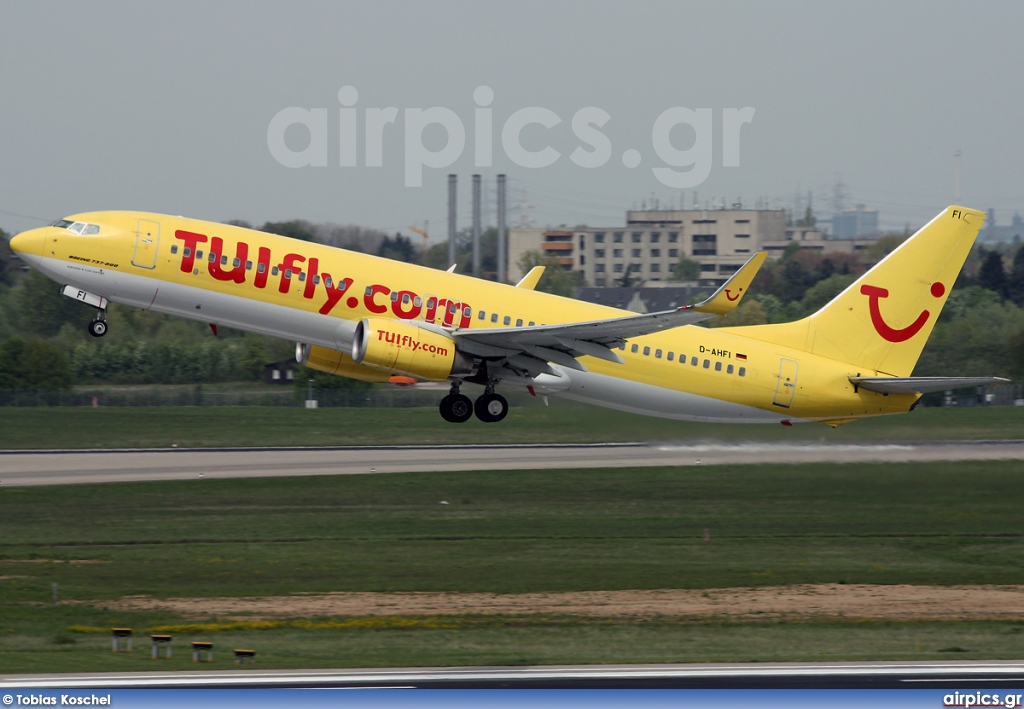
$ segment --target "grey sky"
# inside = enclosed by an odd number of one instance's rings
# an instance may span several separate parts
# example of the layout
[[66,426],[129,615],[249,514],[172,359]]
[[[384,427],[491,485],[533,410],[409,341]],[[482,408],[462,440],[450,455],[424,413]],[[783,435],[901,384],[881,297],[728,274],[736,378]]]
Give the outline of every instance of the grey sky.
[[[665,205],[681,195],[657,180],[650,168],[663,165],[652,149],[652,127],[659,114],[672,107],[710,108],[714,116],[713,168],[697,191],[701,199],[768,199],[792,207],[795,193],[813,190],[816,210],[827,217],[837,173],[845,185],[846,203],[878,208],[886,227],[918,226],[954,199],[953,153],[962,150],[962,204],[995,209],[1000,223],[1024,206],[1020,172],[1024,162],[1024,93],[1019,90],[1019,70],[1024,64],[1024,3],[850,2],[509,2],[309,2],[265,3],[6,2],[0,28],[0,226],[14,232],[77,211],[133,208],[213,219],[282,220],[294,217],[399,230],[427,219],[435,240],[445,234],[447,173],[460,174],[459,226],[469,225],[471,173],[510,175],[510,221],[517,222],[524,187],[534,224],[620,225],[625,210],[654,195]],[[404,110],[438,106],[453,110],[466,126],[467,146],[452,167],[425,170],[422,188],[404,186]],[[268,147],[268,125],[277,112],[291,106],[328,109],[328,165],[290,169],[276,162]],[[553,165],[535,170],[518,166],[502,151],[501,126],[514,111],[533,106],[551,109],[563,122],[550,129],[531,125],[522,132],[523,146],[536,151],[548,145],[562,153]],[[601,168],[581,168],[568,158],[580,142],[569,125],[576,110],[598,106],[612,117],[600,130],[611,142],[611,158]],[[494,166],[474,168],[474,90],[484,84],[493,90]],[[339,88],[357,88],[360,150],[358,167],[339,167]],[[382,167],[364,166],[364,109],[398,107],[398,121],[385,129]],[[721,111],[753,106],[753,121],[741,129],[740,166],[722,167]],[[671,133],[673,144],[684,150],[695,138],[683,125]],[[440,149],[446,134],[436,126],[425,133],[426,147]],[[623,166],[622,152],[638,149],[642,163],[633,169]],[[289,129],[288,146],[304,148],[304,131]]]

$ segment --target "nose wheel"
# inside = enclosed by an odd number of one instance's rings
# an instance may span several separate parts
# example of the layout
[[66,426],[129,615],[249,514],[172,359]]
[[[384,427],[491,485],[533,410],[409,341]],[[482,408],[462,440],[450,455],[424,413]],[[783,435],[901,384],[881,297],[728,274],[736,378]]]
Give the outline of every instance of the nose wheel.
[[102,316],[90,322],[87,329],[90,335],[94,337],[101,337],[106,334],[108,327],[105,319]]

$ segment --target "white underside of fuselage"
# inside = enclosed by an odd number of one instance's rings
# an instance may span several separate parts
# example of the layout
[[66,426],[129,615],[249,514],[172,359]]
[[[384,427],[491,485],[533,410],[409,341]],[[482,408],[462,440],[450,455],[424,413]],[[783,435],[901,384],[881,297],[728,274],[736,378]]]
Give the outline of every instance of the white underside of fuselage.
[[54,259],[21,255],[33,266],[59,283],[72,285],[114,302],[212,324],[346,351],[350,349],[356,322],[234,295],[230,295],[133,274],[85,266]]
[[549,392],[556,396],[581,402],[644,415],[680,420],[737,423],[779,423],[785,421],[797,422],[798,420],[769,411],[673,389],[651,385],[597,373],[569,370],[555,364],[551,365],[572,382],[567,388]]
[[[194,320],[349,352],[357,322],[246,298],[159,280],[146,276],[86,266],[57,259],[21,254],[22,259],[62,285],[71,285],[114,302]],[[532,386],[540,393],[638,414],[681,420],[742,423],[774,423],[797,420],[773,412],[664,387],[659,387],[609,375],[571,370],[552,364],[560,376],[543,375],[536,380],[507,381],[508,386]]]

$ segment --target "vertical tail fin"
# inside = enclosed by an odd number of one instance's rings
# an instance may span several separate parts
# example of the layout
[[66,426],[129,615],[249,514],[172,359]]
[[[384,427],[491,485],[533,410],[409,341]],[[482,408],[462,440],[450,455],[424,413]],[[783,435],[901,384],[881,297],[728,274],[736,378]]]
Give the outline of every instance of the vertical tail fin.
[[793,323],[747,327],[741,329],[742,334],[759,340],[801,349],[817,355],[852,364],[866,373],[872,371],[895,376],[910,376],[916,363],[985,219],[984,212],[951,205],[814,315]]

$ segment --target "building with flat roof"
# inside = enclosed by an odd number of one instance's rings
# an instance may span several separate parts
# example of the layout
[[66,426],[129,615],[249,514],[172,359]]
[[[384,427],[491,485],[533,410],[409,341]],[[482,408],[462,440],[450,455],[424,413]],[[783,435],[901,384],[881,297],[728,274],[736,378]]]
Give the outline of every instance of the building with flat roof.
[[557,259],[564,269],[582,272],[586,285],[597,287],[632,285],[670,280],[677,263],[684,257],[698,263],[700,268],[699,284],[703,286],[720,286],[755,253],[764,250],[774,259],[794,241],[804,249],[849,253],[868,248],[875,240],[828,240],[816,227],[788,227],[787,211],[733,208],[712,210],[633,210],[626,212],[626,226],[601,228],[583,227],[568,229],[511,229],[508,243],[510,272],[523,275],[518,262],[527,251],[537,251]]
[[866,238],[879,236],[878,210],[867,209],[864,204],[858,204],[854,210],[845,210],[833,216],[831,220],[831,231],[833,238],[842,239]]

